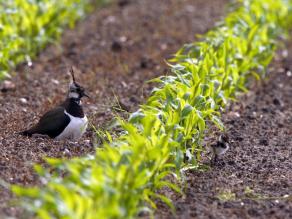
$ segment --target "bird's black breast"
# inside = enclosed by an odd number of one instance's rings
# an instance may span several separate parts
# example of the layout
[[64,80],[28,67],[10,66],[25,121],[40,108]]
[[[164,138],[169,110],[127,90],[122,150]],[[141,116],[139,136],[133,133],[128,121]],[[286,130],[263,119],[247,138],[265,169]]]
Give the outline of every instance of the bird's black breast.
[[75,100],[72,98],[70,98],[66,100],[61,106],[65,108],[66,112],[75,117],[83,118],[85,116],[81,105],[79,103],[80,100]]
[[227,148],[227,143],[219,142],[217,143],[217,147],[223,148]]

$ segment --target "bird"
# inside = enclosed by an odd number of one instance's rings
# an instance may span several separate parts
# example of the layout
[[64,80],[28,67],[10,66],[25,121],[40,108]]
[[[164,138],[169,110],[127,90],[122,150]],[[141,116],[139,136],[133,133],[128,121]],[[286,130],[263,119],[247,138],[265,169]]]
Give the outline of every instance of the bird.
[[35,136],[47,136],[56,140],[62,140],[66,139],[76,141],[82,137],[85,132],[88,125],[88,120],[83,110],[81,103],[81,99],[84,97],[89,97],[86,93],[84,88],[79,84],[75,80],[73,68],[71,68],[70,71],[72,77],[72,81],[69,86],[67,97],[64,102],[47,112],[39,119],[38,123],[29,129],[21,132],[19,134],[30,137]]
[[213,154],[213,158],[212,160],[215,164],[218,160],[218,157],[223,154],[230,148],[229,139],[228,135],[224,134],[221,134],[219,137],[217,142],[211,145],[210,146],[211,149]]

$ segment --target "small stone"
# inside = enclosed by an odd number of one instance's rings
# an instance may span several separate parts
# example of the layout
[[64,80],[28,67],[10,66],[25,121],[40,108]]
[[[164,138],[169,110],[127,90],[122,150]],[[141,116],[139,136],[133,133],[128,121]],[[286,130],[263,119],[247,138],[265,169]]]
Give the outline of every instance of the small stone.
[[119,39],[120,43],[121,41],[122,43],[127,41],[127,37],[125,36],[121,36]]
[[195,7],[191,5],[187,5],[185,9],[186,9],[187,12],[192,13],[195,11]]
[[229,111],[228,116],[233,119],[238,118],[240,118],[240,114],[237,112],[230,112]]
[[56,85],[59,85],[60,83],[58,80],[54,79],[50,80]]
[[71,155],[71,153],[66,147],[63,152],[64,155]]
[[88,108],[92,111],[97,111],[98,109],[98,107],[94,105],[89,105]]
[[285,69],[283,68],[279,68],[278,71],[280,73],[285,73]]
[[287,71],[287,73],[286,73],[288,77],[291,77],[292,76],[292,72],[291,71]]
[[288,56],[288,50],[283,50],[282,52],[282,56],[283,58],[287,58]]
[[107,42],[103,40],[101,42],[100,40],[100,45],[101,47],[105,47],[107,44]]
[[161,68],[160,65],[156,65],[155,68],[155,70],[160,71]]
[[124,88],[127,88],[128,87],[126,82],[124,81],[121,82],[121,83]]
[[161,50],[166,50],[168,47],[169,46],[165,43],[164,43],[160,45]]
[[105,20],[105,24],[115,23],[117,20],[115,16],[108,16]]
[[28,102],[26,98],[21,98],[19,99],[22,104],[27,104],[27,102]]

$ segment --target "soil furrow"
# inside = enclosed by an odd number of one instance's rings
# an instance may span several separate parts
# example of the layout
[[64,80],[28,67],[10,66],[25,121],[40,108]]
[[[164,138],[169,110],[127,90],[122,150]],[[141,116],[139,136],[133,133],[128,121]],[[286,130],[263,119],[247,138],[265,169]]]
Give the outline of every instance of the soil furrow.
[[[165,193],[172,198],[177,209],[177,216],[173,216],[167,207],[161,205],[155,218],[177,218],[181,219],[194,218],[214,218],[218,219],[235,218],[255,218],[270,219],[275,218],[279,219],[292,218],[292,97],[292,62],[292,40],[286,45],[288,49],[282,54],[290,54],[285,59],[279,52],[269,68],[269,75],[266,80],[256,84],[251,91],[239,98],[238,102],[233,104],[223,115],[223,121],[227,129],[228,134],[231,140],[231,149],[222,157],[221,164],[214,167],[207,171],[188,172],[186,178],[186,189],[184,197],[179,197],[171,192]],[[206,139],[206,145],[213,143],[219,134],[214,128]],[[210,165],[210,161],[206,158],[205,164]]]
[[[76,70],[76,77],[89,91],[91,99],[84,102],[85,110],[89,117],[90,123],[98,128],[104,128],[117,112],[115,108],[120,105],[125,111],[132,112],[145,100],[151,89],[151,85],[144,83],[148,80],[167,73],[168,68],[164,60],[176,51],[185,43],[192,42],[195,38],[195,34],[202,34],[212,27],[216,21],[221,19],[227,0],[179,0],[145,0],[133,1],[129,0],[119,4],[112,4],[91,14],[73,30],[69,30],[64,33],[60,45],[54,45],[50,46],[38,56],[31,67],[20,65],[11,81],[16,87],[11,86],[6,89],[0,84],[0,143],[0,178],[10,183],[28,185],[37,184],[37,178],[32,169],[32,164],[36,162],[42,162],[42,157],[72,157],[94,152],[95,137],[92,129],[88,130],[85,137],[78,143],[61,142],[45,139],[30,139],[19,136],[15,133],[28,127],[37,121],[38,117],[50,108],[62,101],[66,95],[69,78],[66,70],[73,65]],[[0,218],[8,216],[19,217],[22,211],[10,203],[12,196],[7,190],[0,186]]]

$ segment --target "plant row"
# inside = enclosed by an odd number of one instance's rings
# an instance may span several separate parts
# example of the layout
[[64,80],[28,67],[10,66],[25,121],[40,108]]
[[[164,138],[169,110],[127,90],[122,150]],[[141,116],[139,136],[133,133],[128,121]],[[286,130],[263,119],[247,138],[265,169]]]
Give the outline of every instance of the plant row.
[[[31,60],[37,52],[44,48],[46,44],[54,42],[58,39],[64,27],[68,26],[73,27],[76,20],[84,16],[86,11],[90,6],[91,0],[14,0],[10,1],[1,1],[0,8],[0,80],[9,75],[9,72],[18,64],[22,62],[27,62],[30,66]],[[101,2],[101,0],[95,2]]]
[[234,99],[238,92],[246,91],[247,80],[252,76],[260,78],[265,76],[266,69],[273,57],[279,37],[286,33],[292,18],[291,14],[292,2],[284,0],[240,0],[231,5],[231,11],[224,20],[213,29],[203,36],[202,41],[187,45],[178,51],[170,67],[172,74],[152,80],[159,83],[146,103],[136,112],[130,115],[128,121],[119,118],[118,123],[122,130],[119,136],[115,138],[106,132],[107,139],[102,146],[97,148],[95,154],[69,160],[55,159],[46,159],[51,168],[36,167],[43,185],[39,187],[23,188],[14,186],[13,191],[24,199],[23,203],[27,209],[33,212],[40,218],[87,218],[134,218],[144,212],[152,212],[156,207],[155,200],[160,199],[174,209],[170,199],[158,191],[166,186],[177,192],[182,192],[173,179],[181,182],[184,170],[195,169],[200,166],[201,153],[204,149],[201,141],[210,123],[216,124],[219,128],[223,128],[220,118],[220,113],[228,101]]

